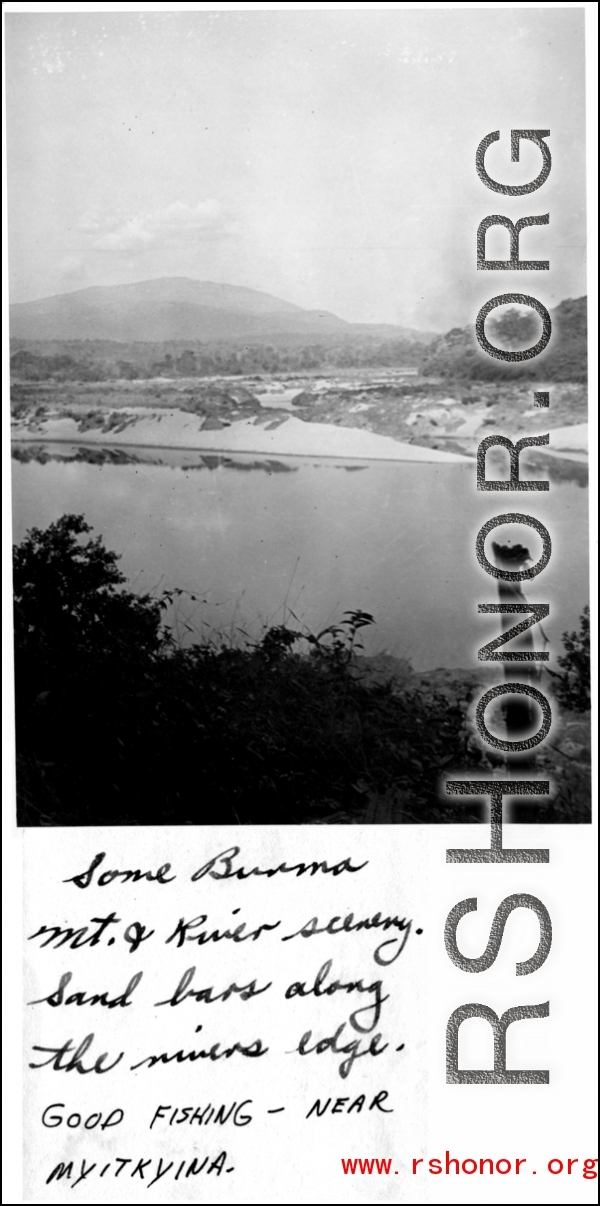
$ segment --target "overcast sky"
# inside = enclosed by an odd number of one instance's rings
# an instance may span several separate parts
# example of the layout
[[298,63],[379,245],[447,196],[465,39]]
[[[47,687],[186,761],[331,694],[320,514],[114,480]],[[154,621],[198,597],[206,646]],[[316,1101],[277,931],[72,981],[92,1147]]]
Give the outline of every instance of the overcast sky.
[[[182,275],[262,289],[308,308],[326,308],[352,321],[386,321],[439,330],[472,321],[482,301],[508,288],[533,293],[548,305],[585,292],[583,9],[468,8],[455,10],[398,10],[10,13],[6,16],[9,156],[9,258],[12,301],[23,301],[89,286]],[[481,218],[503,212],[512,218],[548,212],[551,224],[522,234],[522,256],[550,260],[551,273],[476,273],[475,234]],[[540,151],[525,143],[520,165],[510,165],[509,128],[550,128],[554,169],[538,193],[510,200],[483,187],[474,170],[474,151],[484,135],[499,128],[503,137],[488,153],[486,167],[495,178],[520,184],[540,171]],[[507,246],[491,237],[487,254],[507,258]]]

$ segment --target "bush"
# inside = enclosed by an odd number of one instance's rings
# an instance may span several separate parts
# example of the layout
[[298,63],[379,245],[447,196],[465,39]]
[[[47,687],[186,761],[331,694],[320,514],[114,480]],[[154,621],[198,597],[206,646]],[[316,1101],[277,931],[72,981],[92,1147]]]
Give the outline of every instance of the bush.
[[100,538],[86,539],[91,530],[82,516],[66,515],[43,531],[32,529],[14,552],[16,699],[18,813],[20,824],[290,823],[363,820],[374,801],[388,800],[390,818],[416,821],[466,819],[463,808],[455,818],[439,798],[437,780],[444,765],[459,766],[465,739],[464,709],[440,695],[396,688],[391,682],[371,686],[362,672],[360,633],[374,618],[361,611],[346,612],[344,620],[316,635],[279,626],[269,628],[259,642],[236,648],[213,639],[184,649],[177,646],[162,620],[179,592],[166,592],[158,599],[127,592],[116,554],[106,549]]
[[550,672],[555,679],[555,693],[560,703],[569,710],[585,712],[591,708],[590,649],[590,608],[586,605],[580,618],[580,632],[563,632],[563,642],[566,653],[558,657],[558,663],[563,669],[563,673]]
[[104,548],[101,537],[82,543],[77,539],[92,531],[81,515],[65,515],[44,530],[31,528],[22,544],[14,548],[13,565],[15,644],[22,668],[33,674],[57,668],[67,676],[83,662],[102,662],[106,657],[144,655],[157,652],[164,637],[161,628],[162,611],[160,601],[122,590],[125,578],[117,567],[118,555]]

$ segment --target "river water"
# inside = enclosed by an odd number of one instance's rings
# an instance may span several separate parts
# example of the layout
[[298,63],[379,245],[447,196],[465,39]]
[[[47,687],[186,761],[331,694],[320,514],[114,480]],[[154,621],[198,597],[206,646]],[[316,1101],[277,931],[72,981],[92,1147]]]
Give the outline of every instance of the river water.
[[[377,625],[364,636],[368,653],[386,651],[411,660],[415,670],[477,665],[477,648],[499,631],[498,618],[477,616],[477,603],[497,602],[496,582],[479,568],[474,551],[475,533],[491,516],[511,510],[536,515],[551,531],[554,551],[548,568],[525,588],[530,602],[550,602],[550,619],[543,625],[554,653],[559,653],[561,632],[574,627],[589,596],[586,540],[588,491],[571,481],[552,482],[549,494],[484,494],[476,492],[474,465],[355,461],[280,457],[276,462],[252,456],[203,456],[194,452],[129,450],[137,458],[130,463],[87,463],[80,450],[59,445],[39,450],[40,459],[13,460],[13,531],[17,543],[31,526],[44,527],[64,513],[82,513],[108,546],[122,554],[121,567],[131,587],[141,592],[177,587],[196,595],[195,602],[184,596],[179,605],[180,636],[191,639],[186,623],[196,632],[244,630],[255,636],[264,624],[295,623],[289,612],[313,631],[340,620],[344,611],[360,608],[373,614]],[[530,528],[511,531],[537,558],[542,544]],[[509,530],[498,529],[493,538],[504,540]],[[17,456],[32,456],[24,444]]]

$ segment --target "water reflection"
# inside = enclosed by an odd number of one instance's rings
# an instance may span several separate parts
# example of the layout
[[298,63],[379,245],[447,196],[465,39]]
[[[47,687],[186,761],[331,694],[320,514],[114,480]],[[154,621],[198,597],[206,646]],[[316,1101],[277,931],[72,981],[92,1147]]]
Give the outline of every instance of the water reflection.
[[[475,535],[484,522],[503,508],[496,498],[476,492],[474,465],[361,461],[205,453],[194,451],[35,443],[16,446],[13,465],[14,541],[19,542],[30,527],[45,527],[65,513],[82,514],[109,547],[121,555],[120,567],[139,592],[178,587],[206,601],[198,612],[182,614],[183,621],[203,630],[241,628],[258,632],[264,623],[283,623],[291,613],[315,633],[349,609],[360,608],[376,617],[376,627],[366,635],[370,653],[385,651],[411,660],[416,670],[477,666],[477,648],[494,637],[496,619],[478,616],[477,604],[496,601],[496,585],[479,567],[474,552]],[[553,558],[529,598],[550,604],[548,634],[554,655],[561,651],[562,632],[575,628],[588,595],[587,502],[579,463],[547,458],[552,490],[531,500],[532,511],[552,532]],[[496,539],[524,540],[523,531],[494,533]]]
[[236,456],[221,454],[182,453],[178,450],[160,450],[160,455],[153,449],[138,449],[134,451],[117,446],[108,446],[69,444],[18,443],[14,442],[11,449],[13,459],[22,464],[33,462],[44,465],[50,462],[79,463],[94,465],[122,465],[149,464],[188,470],[215,470],[222,467],[242,471],[258,470],[269,473],[285,473],[297,471],[298,466],[271,459],[257,459],[247,456]]

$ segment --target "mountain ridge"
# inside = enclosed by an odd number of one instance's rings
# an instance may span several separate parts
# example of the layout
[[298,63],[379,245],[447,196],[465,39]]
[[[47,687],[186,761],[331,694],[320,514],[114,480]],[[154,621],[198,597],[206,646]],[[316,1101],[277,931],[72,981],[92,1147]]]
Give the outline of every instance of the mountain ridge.
[[434,334],[390,324],[353,324],[325,310],[308,310],[270,294],[248,288],[184,277],[165,277],[121,285],[93,286],[28,302],[13,303],[10,308],[10,339],[61,340],[85,339],[152,342],[174,340],[265,339],[287,335],[317,337],[357,333],[427,342]]
[[50,295],[27,302],[13,303],[11,309],[18,310],[45,307],[49,304],[77,298],[86,299],[132,295],[148,300],[159,295],[161,301],[192,301],[196,304],[206,305],[210,302],[211,308],[237,309],[247,312],[303,311],[301,307],[273,295],[244,286],[236,286],[184,276],[170,276],[114,285],[92,285],[79,289]]

